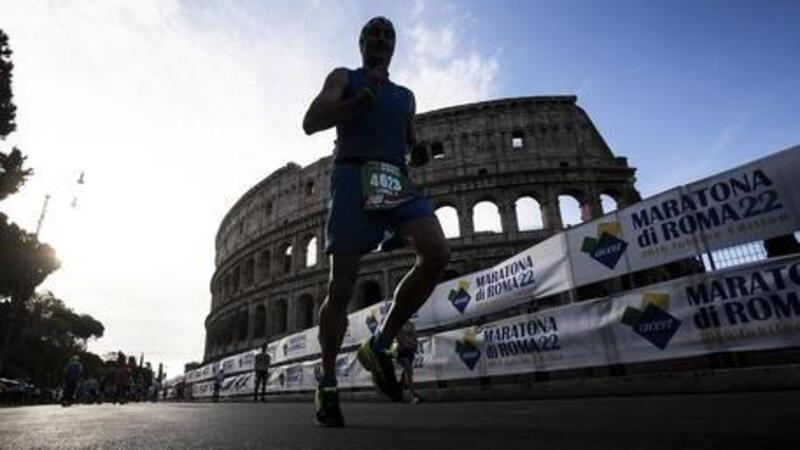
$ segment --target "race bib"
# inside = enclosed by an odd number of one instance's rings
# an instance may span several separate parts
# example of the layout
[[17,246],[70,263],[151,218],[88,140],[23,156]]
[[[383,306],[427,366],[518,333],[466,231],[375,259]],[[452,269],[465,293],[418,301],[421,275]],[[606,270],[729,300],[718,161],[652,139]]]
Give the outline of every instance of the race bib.
[[391,209],[413,198],[410,181],[400,168],[394,165],[378,161],[369,161],[362,165],[361,177],[363,204],[365,210],[384,210]]

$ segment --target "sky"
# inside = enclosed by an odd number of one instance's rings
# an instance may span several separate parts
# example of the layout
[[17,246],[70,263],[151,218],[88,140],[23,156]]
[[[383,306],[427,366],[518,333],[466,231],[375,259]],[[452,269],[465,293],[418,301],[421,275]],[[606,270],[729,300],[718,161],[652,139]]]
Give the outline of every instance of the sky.
[[[535,1],[228,1],[130,0],[80,1],[0,0],[0,28],[9,33],[15,66],[13,84],[19,129],[0,144],[0,150],[21,147],[35,173],[20,193],[0,203],[0,209],[25,228],[34,231],[46,194],[51,196],[40,237],[55,247],[63,266],[42,284],[78,312],[91,314],[106,325],[106,335],[89,346],[95,352],[122,350],[165,365],[170,376],[180,373],[185,362],[202,359],[205,319],[210,307],[209,283],[214,270],[214,236],[225,213],[247,189],[291,160],[303,166],[331,153],[333,132],[304,136],[300,124],[305,110],[332,68],[360,65],[357,43],[359,28],[373,15],[386,15],[396,24],[398,40],[390,77],[415,91],[419,111],[503,97],[575,94],[611,148],[637,169],[637,187],[645,197],[800,143],[800,1],[581,0]],[[83,170],[85,185],[74,183]]]

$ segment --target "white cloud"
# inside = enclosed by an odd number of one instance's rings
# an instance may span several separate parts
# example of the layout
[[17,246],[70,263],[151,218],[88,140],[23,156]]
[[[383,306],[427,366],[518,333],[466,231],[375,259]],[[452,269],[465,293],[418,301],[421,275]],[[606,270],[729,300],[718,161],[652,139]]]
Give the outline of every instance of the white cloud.
[[[322,12],[315,4],[271,3],[263,6],[227,3],[188,7],[177,1],[4,2],[0,27],[9,33],[15,65],[14,91],[20,129],[8,139],[27,153],[36,174],[20,193],[2,204],[12,218],[33,230],[45,192],[54,195],[41,237],[55,245],[64,265],[43,284],[79,312],[93,314],[106,325],[107,335],[92,347],[97,352],[120,349],[167,362],[174,375],[182,362],[202,357],[205,319],[211,301],[208,286],[213,270],[214,235],[223,216],[241,194],[268,174],[292,160],[305,165],[331,152],[333,132],[308,137],[300,129],[301,116],[332,67],[358,64],[356,36],[365,19],[378,13],[365,6],[349,4]],[[463,28],[457,33],[452,25],[441,28],[425,17],[432,6],[419,1],[414,9],[407,56],[396,62],[398,78],[416,92],[420,110],[486,99],[496,90],[497,61],[463,45]],[[86,183],[79,191],[73,181],[80,170],[86,170]],[[79,192],[78,209],[68,208],[73,192]],[[398,6],[396,15],[402,23],[404,9]]]
[[467,45],[455,30],[460,29],[464,19],[445,24],[421,19],[413,25],[410,35],[411,41],[409,54],[403,59],[396,78],[414,90],[417,101],[417,107],[419,112],[466,103],[490,99],[496,93],[497,73],[500,65],[494,56],[486,56],[477,49]]

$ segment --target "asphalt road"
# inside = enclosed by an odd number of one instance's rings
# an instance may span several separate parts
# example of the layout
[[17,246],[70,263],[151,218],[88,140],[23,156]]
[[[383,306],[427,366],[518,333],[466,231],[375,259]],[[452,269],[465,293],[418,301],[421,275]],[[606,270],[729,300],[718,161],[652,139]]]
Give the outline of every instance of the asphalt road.
[[18,449],[39,448],[192,448],[337,449],[523,449],[569,450],[592,449],[725,449],[800,449],[800,392],[774,392],[766,393],[606,398],[499,402],[427,403],[416,405],[377,403],[346,403],[342,406],[349,427],[342,429],[319,429],[312,424],[312,405],[308,403],[175,403],[111,405],[86,405],[64,408],[57,406],[37,406],[0,409],[0,448]]

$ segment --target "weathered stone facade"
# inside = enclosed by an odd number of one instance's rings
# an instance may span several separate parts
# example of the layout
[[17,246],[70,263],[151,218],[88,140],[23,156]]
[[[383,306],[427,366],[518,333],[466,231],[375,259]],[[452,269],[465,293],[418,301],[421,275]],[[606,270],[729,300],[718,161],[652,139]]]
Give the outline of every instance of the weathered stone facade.
[[[573,96],[504,99],[453,107],[418,115],[417,130],[420,140],[428,144],[432,162],[422,168],[412,170],[412,178],[437,209],[445,207],[455,208],[459,224],[459,237],[449,239],[452,257],[447,276],[452,277],[494,264],[563,229],[558,203],[558,195],[570,195],[579,201],[583,220],[602,215],[600,194],[610,195],[622,207],[640,199],[634,187],[634,169],[628,166],[625,158],[615,157],[583,109],[577,106]],[[328,266],[324,253],[326,201],[332,158],[328,156],[304,168],[292,163],[268,176],[239,199],[224,218],[216,237],[216,271],[211,281],[212,303],[206,322],[207,331],[205,360],[212,360],[317,324],[317,311],[325,296]],[[413,261],[410,251],[368,254],[364,259],[351,309],[357,310],[390,295]],[[486,200],[496,205],[503,232],[474,232],[473,206]],[[541,209],[542,228],[519,230],[516,203],[527,196],[537,201]]]

